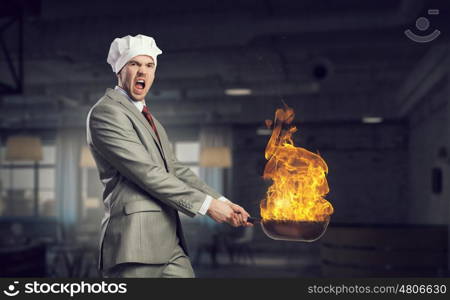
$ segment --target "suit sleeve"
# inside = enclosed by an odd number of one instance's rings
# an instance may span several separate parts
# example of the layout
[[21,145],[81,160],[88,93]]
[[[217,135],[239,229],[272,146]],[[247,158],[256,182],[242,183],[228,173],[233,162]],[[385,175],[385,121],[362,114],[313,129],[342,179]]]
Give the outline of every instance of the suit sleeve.
[[88,127],[90,134],[90,138],[93,146],[105,159],[125,177],[136,184],[153,197],[178,210],[190,216],[194,216],[198,211],[205,200],[206,194],[190,186],[175,176],[167,172],[164,168],[153,161],[152,157],[145,148],[134,130],[131,122],[123,112],[113,106],[102,105],[94,107],[88,117]]

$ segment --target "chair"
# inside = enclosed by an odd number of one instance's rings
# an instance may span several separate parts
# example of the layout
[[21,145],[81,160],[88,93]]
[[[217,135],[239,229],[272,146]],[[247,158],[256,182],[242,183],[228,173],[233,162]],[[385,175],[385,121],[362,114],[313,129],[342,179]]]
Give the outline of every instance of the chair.
[[233,235],[228,235],[225,240],[225,246],[227,250],[231,264],[241,262],[246,263],[247,259],[251,264],[255,263],[253,255],[253,251],[250,245],[253,239],[254,231],[254,227],[244,227],[241,235],[233,238]]

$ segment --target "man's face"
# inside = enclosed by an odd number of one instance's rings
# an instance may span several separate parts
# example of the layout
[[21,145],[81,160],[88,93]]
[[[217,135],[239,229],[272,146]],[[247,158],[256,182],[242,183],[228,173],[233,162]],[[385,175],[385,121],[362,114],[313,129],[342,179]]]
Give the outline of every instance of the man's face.
[[121,70],[118,74],[119,80],[119,86],[123,88],[134,100],[140,101],[144,100],[145,97],[149,90],[152,85],[154,79],[156,67],[153,58],[149,56],[144,55],[134,56],[131,60],[130,59],[127,63]]

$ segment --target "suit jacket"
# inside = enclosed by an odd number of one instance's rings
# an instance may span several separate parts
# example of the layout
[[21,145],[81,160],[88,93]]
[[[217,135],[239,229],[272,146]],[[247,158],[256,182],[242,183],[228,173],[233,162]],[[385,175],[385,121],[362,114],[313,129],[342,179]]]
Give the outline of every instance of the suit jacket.
[[94,158],[104,187],[103,197],[105,213],[101,223],[101,233],[99,245],[99,257],[98,266],[100,270],[110,268],[119,263],[130,262],[153,264],[167,263],[174,248],[179,242],[187,254],[188,252],[182,231],[178,213],[180,211],[192,217],[197,213],[208,194],[215,198],[221,197],[218,193],[204,183],[188,168],[180,164],[174,156],[166,132],[155,117],[154,120],[161,143],[145,118],[127,97],[117,90],[107,89],[105,94],[91,109],[87,118],[87,142]]

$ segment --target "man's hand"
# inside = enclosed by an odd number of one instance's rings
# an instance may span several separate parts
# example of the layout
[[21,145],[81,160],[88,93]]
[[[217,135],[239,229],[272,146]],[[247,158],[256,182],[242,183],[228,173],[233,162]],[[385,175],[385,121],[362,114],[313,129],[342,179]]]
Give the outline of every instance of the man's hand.
[[238,216],[240,226],[250,227],[254,225],[253,224],[249,222],[247,222],[247,220],[250,216],[248,212],[245,209],[238,205],[230,201],[228,202],[226,202]]
[[207,212],[207,215],[211,217],[214,220],[219,223],[227,222],[229,224],[234,227],[238,227],[241,223],[241,222],[238,215],[232,208],[228,203],[214,199],[212,199],[211,203]]

